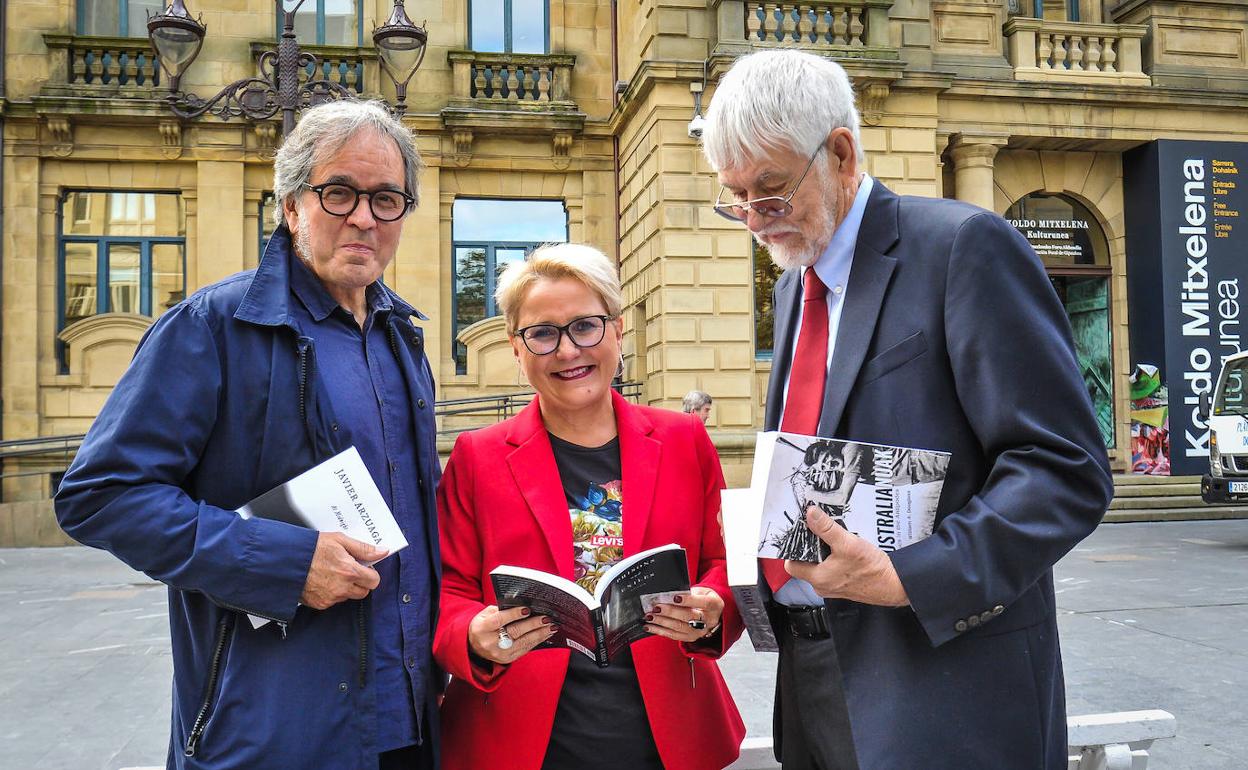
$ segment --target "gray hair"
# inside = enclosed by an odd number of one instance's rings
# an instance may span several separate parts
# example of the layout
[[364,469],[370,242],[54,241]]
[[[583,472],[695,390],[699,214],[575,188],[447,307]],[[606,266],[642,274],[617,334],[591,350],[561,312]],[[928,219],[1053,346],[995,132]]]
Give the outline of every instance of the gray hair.
[[859,133],[859,118],[850,81],[844,69],[831,60],[797,50],[768,50],[747,55],[737,60],[720,81],[708,110],[702,138],[703,151],[712,167],[719,170],[758,160],[761,154],[771,150],[788,150],[801,155],[812,155],[835,128],[848,128],[853,137],[859,163],[865,160]]
[[686,413],[691,413],[713,403],[710,395],[705,392],[698,390],[692,390],[684,396],[682,403],[682,411]]
[[403,159],[405,171],[405,190],[419,204],[418,175],[425,165],[420,157],[413,134],[399,120],[392,116],[382,102],[342,99],[323,103],[305,111],[293,131],[283,142],[275,157],[274,174],[275,222],[280,226],[285,222],[284,205],[295,200],[317,165],[329,159],[361,131],[368,130],[393,139]]

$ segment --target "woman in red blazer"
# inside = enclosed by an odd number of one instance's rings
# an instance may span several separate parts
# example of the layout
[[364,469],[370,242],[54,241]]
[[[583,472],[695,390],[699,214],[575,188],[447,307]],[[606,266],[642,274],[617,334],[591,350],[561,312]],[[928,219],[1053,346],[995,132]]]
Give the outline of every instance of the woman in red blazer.
[[[723,478],[716,453],[700,421],[691,415],[629,404],[609,387],[621,363],[620,286],[611,261],[590,247],[566,244],[541,248],[502,275],[498,294],[519,366],[539,395],[518,416],[458,437],[438,492],[443,568],[440,618],[434,641],[434,657],[453,677],[442,705],[444,770],[581,770],[661,770],[718,770],[735,761],[745,729],[715,662],[742,632],[726,581],[724,549],[717,520]],[[591,590],[599,575],[623,557],[672,542],[686,549],[693,591],[678,603],[658,605],[646,628],[653,632],[599,670],[586,656],[566,649],[532,649],[553,635],[551,619],[520,608],[499,611],[488,574],[500,564],[522,566],[562,576]]]

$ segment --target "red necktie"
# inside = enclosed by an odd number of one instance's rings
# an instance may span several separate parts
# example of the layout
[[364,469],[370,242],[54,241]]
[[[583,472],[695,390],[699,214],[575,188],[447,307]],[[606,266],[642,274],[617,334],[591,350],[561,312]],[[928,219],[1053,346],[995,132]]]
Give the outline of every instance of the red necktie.
[[[823,402],[827,370],[829,323],[826,301],[827,288],[812,268],[806,268],[803,277],[803,297],[802,320],[795,353],[789,375],[788,388],[781,425],[781,431],[810,435],[817,434]],[[774,593],[788,581],[789,577],[780,559],[762,559],[762,567],[765,578]]]

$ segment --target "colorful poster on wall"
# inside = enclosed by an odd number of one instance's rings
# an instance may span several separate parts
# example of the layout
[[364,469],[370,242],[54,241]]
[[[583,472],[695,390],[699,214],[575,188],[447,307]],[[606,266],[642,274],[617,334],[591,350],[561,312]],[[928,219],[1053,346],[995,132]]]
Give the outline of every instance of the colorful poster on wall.
[[1241,292],[1248,289],[1248,153],[1248,143],[1161,140],[1148,144],[1124,154],[1124,196],[1127,242],[1127,273],[1132,361],[1155,364],[1161,385],[1167,389],[1171,472],[1179,476],[1208,473],[1209,431],[1198,412],[1199,394],[1211,390],[1224,359],[1245,349]]
[[1168,403],[1167,388],[1161,384],[1158,367],[1150,364],[1137,364],[1130,377],[1132,473],[1158,475],[1170,475],[1170,456]]

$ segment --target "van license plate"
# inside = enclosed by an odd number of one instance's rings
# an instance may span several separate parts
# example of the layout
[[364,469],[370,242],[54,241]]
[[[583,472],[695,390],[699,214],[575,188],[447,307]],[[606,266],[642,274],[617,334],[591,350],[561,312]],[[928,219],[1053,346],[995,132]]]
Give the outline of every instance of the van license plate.
[[1229,484],[1229,491],[1234,494],[1244,494],[1248,493],[1248,481],[1231,481]]

